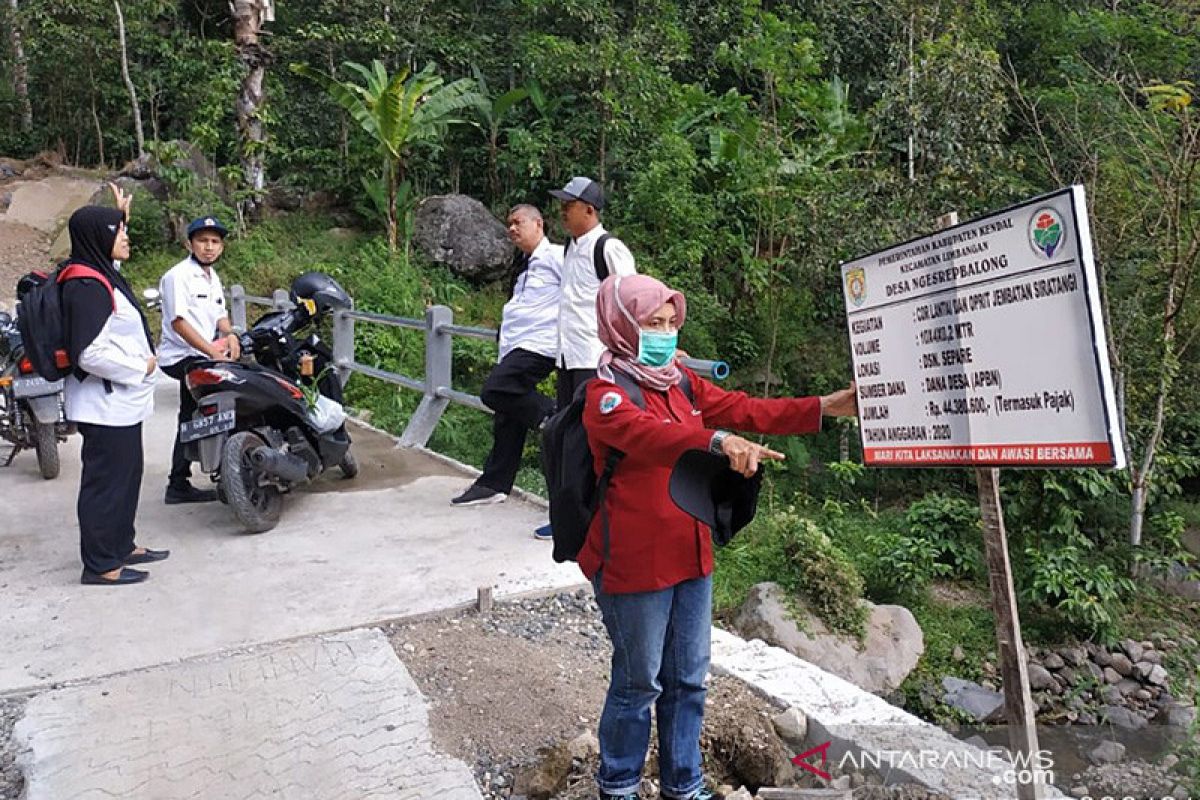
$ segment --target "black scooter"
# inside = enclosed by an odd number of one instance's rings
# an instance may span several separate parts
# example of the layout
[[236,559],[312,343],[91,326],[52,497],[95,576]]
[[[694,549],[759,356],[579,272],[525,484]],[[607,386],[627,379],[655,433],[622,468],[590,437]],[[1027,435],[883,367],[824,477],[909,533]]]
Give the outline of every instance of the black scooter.
[[[180,425],[180,438],[190,456],[216,482],[219,499],[231,507],[242,526],[252,532],[268,531],[278,523],[282,508],[282,495],[336,466],[347,479],[355,476],[358,470],[344,422],[342,386],[332,366],[333,354],[314,331],[320,320],[337,308],[350,308],[350,298],[332,278],[320,273],[306,273],[292,283],[293,309],[267,313],[240,337],[243,361],[197,361],[186,374],[186,384],[199,406],[192,419]],[[297,333],[308,327],[314,328],[304,339],[297,339]]]
[[35,451],[41,476],[48,480],[56,478],[60,472],[59,443],[66,441],[69,428],[63,414],[63,381],[47,381],[36,373],[31,362],[26,358],[16,323],[8,313],[0,311],[0,438],[12,444],[12,450],[0,466],[7,468],[22,449],[31,449]]

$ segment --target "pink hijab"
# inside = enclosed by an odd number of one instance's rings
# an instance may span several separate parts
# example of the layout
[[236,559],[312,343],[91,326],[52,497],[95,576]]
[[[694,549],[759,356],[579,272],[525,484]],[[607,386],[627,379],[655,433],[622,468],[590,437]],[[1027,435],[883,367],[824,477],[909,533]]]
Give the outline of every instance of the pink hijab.
[[673,303],[676,311],[678,328],[682,328],[686,315],[686,302],[683,294],[670,288],[655,278],[640,274],[625,276],[611,275],[602,282],[597,295],[596,305],[599,340],[608,348],[600,357],[598,375],[605,380],[612,380],[612,369],[618,369],[632,377],[642,387],[664,392],[681,381],[681,373],[674,360],[662,367],[651,367],[637,361],[641,325],[666,303]]

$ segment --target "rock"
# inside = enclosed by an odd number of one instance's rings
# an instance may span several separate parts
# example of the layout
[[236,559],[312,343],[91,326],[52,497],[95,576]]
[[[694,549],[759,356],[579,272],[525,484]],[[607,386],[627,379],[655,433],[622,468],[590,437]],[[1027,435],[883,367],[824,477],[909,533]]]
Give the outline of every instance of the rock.
[[586,761],[590,758],[599,754],[600,750],[600,745],[597,737],[590,730],[581,734],[567,744],[567,751],[572,758],[582,761]]
[[1162,652],[1154,649],[1144,651],[1142,658],[1142,663],[1161,664],[1162,660]]
[[1042,663],[1045,668],[1051,670],[1057,670],[1065,666],[1065,660],[1058,654],[1052,652],[1044,658]]
[[415,215],[413,242],[427,258],[435,262],[445,264],[457,275],[481,283],[499,278],[507,272],[511,264],[514,248],[507,237],[505,227],[479,200],[463,195],[442,195],[425,198],[418,206]]
[[923,634],[911,612],[900,606],[875,605],[863,600],[868,614],[865,637],[862,645],[852,638],[830,633],[817,617],[800,607],[796,613],[803,614],[805,630],[801,630],[793,618],[784,590],[775,583],[761,583],[752,588],[746,601],[734,616],[733,624],[748,638],[757,638],[786,650],[868,691],[881,695],[895,690],[916,665],[924,650]]
[[302,191],[298,188],[281,184],[274,184],[268,190],[264,201],[268,207],[284,211],[295,211],[303,207],[304,196]]
[[1074,686],[1078,681],[1078,674],[1075,669],[1069,667],[1065,667],[1058,672],[1058,677],[1064,681],[1064,688]]
[[833,779],[828,783],[829,788],[839,790],[849,790],[851,787],[851,779],[849,775],[843,775]]
[[746,787],[741,787],[732,793],[725,794],[725,800],[754,800],[754,797]]
[[947,705],[965,712],[979,722],[998,722],[1004,718],[1004,697],[1002,693],[989,690],[975,683],[954,677],[948,676],[942,679],[942,684],[946,692],[942,699]]
[[1098,724],[1098,719],[1094,714],[1085,711],[1079,714],[1076,720],[1078,725],[1091,727]]
[[1117,685],[1122,694],[1127,697],[1133,695],[1137,690],[1141,688],[1141,684],[1138,681],[1126,678],[1120,681]]
[[1087,654],[1084,648],[1080,647],[1069,647],[1059,650],[1059,655],[1069,664],[1074,667],[1081,667],[1087,660]]
[[1154,686],[1165,687],[1168,682],[1168,673],[1160,664],[1154,664],[1146,677],[1146,681]]
[[1133,675],[1138,681],[1146,681],[1152,669],[1155,665],[1145,661],[1140,661],[1134,664]]
[[1129,676],[1133,670],[1133,663],[1124,653],[1118,652],[1113,652],[1110,667],[1123,676]]
[[1089,789],[1085,786],[1080,785],[1080,786],[1071,787],[1069,790],[1069,794],[1073,797],[1078,798],[1086,797],[1090,795]]
[[1103,678],[1105,682],[1114,686],[1122,680],[1122,676],[1114,669],[1110,666],[1103,668]]
[[961,662],[966,659],[965,653],[963,649],[960,645],[955,645],[952,651],[952,659],[956,662]]
[[525,794],[532,800],[547,800],[564,786],[572,768],[572,757],[565,743],[560,743],[549,750],[542,759],[541,763],[528,772],[518,774],[513,787],[515,793]]
[[[0,213],[7,212],[12,200],[12,192],[0,192]],[[0,167],[4,167],[1,164]]]
[[1097,649],[1095,654],[1092,659],[1099,667],[1106,667],[1111,665],[1111,655],[1107,650],[1101,649]]
[[798,708],[790,707],[771,718],[776,733],[789,748],[798,752],[803,752],[808,730],[807,717]]
[[1159,765],[1164,771],[1169,771],[1175,767],[1179,762],[1179,757],[1173,753],[1165,756],[1160,761]]
[[1190,730],[1196,719],[1197,713],[1196,708],[1172,702],[1161,707],[1154,718],[1155,722],[1161,724],[1185,730]]
[[1053,675],[1045,668],[1035,663],[1031,663],[1027,667],[1030,685],[1033,690],[1050,690],[1057,691],[1059,687],[1055,680]]
[[1101,667],[1094,662],[1089,660],[1085,664],[1085,669],[1095,683],[1099,684],[1105,682],[1105,676]]
[[1145,701],[1149,701],[1152,696],[1150,692],[1145,689],[1139,689],[1134,693],[1134,697],[1135,697],[1139,700]]
[[1125,706],[1108,705],[1101,709],[1101,715],[1104,720],[1113,726],[1135,731],[1146,727],[1148,721],[1143,717]]
[[5,180],[11,178],[17,177],[19,173],[8,163],[0,161],[0,180]]
[[354,239],[358,234],[354,229],[343,227],[333,227],[326,230],[326,235],[334,239],[346,241]]
[[1135,662],[1140,661],[1144,648],[1141,644],[1130,639],[1125,639],[1120,642],[1120,646],[1131,662]]
[[1119,762],[1124,757],[1126,749],[1124,745],[1114,741],[1109,740],[1103,742],[1088,753],[1088,758],[1092,763],[1096,765]]

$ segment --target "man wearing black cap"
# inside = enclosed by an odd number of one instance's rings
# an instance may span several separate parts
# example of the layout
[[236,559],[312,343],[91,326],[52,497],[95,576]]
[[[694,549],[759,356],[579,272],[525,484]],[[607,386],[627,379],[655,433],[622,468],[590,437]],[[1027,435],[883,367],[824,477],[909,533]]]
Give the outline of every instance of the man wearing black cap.
[[[240,343],[233,331],[224,300],[222,284],[213,266],[222,254],[227,230],[216,217],[208,216],[191,221],[187,229],[189,256],[170,269],[161,279],[159,288],[162,300],[162,333],[159,348],[159,364],[166,373],[180,382],[179,423],[190,420],[197,406],[184,380],[191,365],[203,359],[228,360],[240,357]],[[191,467],[177,433],[172,456],[172,465],[164,500],[168,505],[216,500],[216,491],[198,489],[190,484]]]
[[560,190],[551,190],[550,195],[561,201],[561,216],[566,231],[572,238],[566,247],[562,277],[562,292],[559,309],[559,334],[557,392],[558,408],[565,408],[571,401],[578,386],[594,376],[603,347],[598,338],[595,303],[600,282],[610,274],[631,275],[637,273],[634,258],[624,243],[606,232],[598,217],[605,204],[603,188],[590,178],[576,176]]

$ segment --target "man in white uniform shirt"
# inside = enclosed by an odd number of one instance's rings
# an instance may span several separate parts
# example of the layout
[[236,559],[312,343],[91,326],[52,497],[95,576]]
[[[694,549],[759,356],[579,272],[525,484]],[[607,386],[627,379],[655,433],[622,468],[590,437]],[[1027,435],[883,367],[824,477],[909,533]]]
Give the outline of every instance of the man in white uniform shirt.
[[565,408],[571,401],[578,387],[594,376],[603,347],[597,335],[596,300],[600,282],[610,275],[633,275],[636,271],[634,258],[625,244],[605,231],[598,215],[605,203],[603,188],[587,177],[574,177],[561,189],[549,193],[561,201],[561,213],[563,224],[572,239],[566,247],[562,277],[562,295],[559,308],[559,336],[557,390],[558,408]]
[[[198,361],[237,359],[240,355],[240,340],[233,332],[224,300],[222,284],[213,266],[222,254],[227,230],[216,217],[197,218],[187,228],[189,256],[170,269],[161,279],[159,288],[162,300],[162,331],[157,360],[163,371],[180,382],[179,423],[190,420],[197,406],[184,380],[190,367]],[[172,457],[172,464],[164,499],[167,504],[206,502],[216,500],[216,491],[198,489],[190,484],[191,467],[179,438],[177,429]]]
[[453,505],[464,506],[503,501],[512,490],[528,431],[537,428],[555,409],[555,401],[537,391],[537,385],[554,370],[558,341],[562,247],[549,242],[545,235],[542,215],[535,206],[522,204],[511,209],[507,218],[508,236],[523,254],[510,299],[503,308],[499,340],[499,361],[489,374],[481,393],[482,402],[495,412],[493,423],[493,445],[485,461],[482,474],[465,492],[451,500]]

